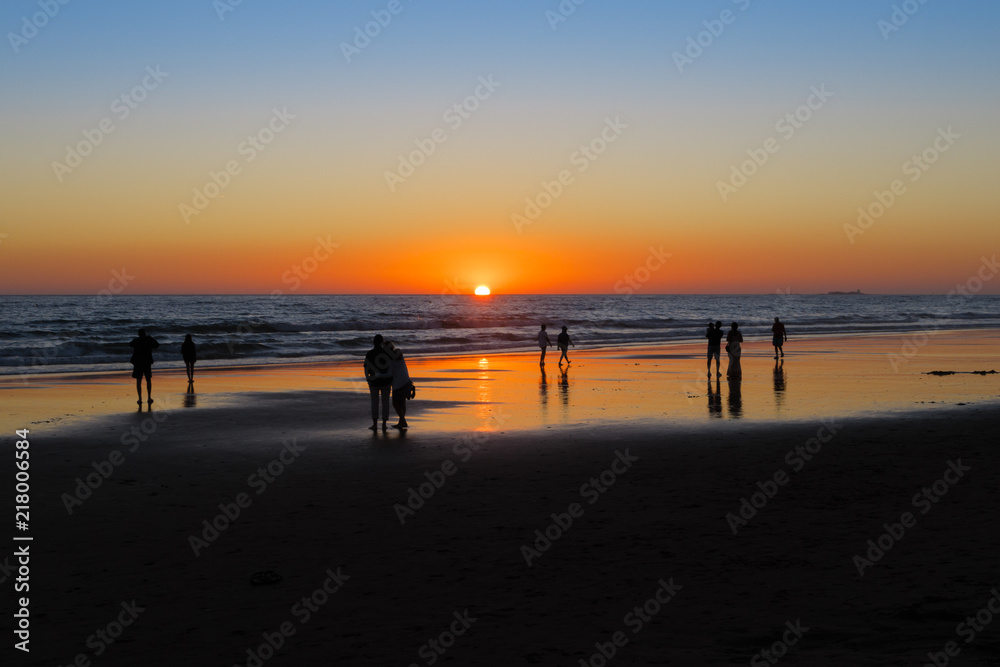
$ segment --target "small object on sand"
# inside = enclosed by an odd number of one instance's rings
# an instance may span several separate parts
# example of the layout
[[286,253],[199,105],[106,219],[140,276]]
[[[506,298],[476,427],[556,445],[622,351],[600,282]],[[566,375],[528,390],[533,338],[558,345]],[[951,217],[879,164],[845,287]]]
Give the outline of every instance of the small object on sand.
[[257,572],[252,575],[250,581],[251,585],[268,585],[278,583],[284,578],[279,574],[271,570]]
[[997,374],[997,370],[992,370],[988,371],[934,371],[923,373],[928,375],[945,376],[959,374],[965,374],[986,375]]

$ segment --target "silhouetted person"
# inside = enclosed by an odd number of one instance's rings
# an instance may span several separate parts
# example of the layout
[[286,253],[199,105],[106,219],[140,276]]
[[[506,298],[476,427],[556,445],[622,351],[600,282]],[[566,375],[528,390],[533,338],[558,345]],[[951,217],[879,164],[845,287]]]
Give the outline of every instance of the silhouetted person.
[[405,420],[406,408],[406,401],[415,396],[415,388],[409,375],[405,360],[401,351],[392,343],[388,341],[385,345],[391,357],[392,386],[392,404],[399,417],[399,422],[391,427],[405,431],[409,426]]
[[772,327],[773,338],[772,342],[775,349],[775,359],[779,359],[779,352],[781,357],[784,357],[783,348],[783,342],[787,340],[787,336],[784,324],[780,322],[779,318],[775,316],[774,321],[775,323]]
[[716,321],[714,327],[710,324],[706,332],[706,337],[708,341],[707,368],[707,373],[710,377],[711,363],[714,356],[716,363],[717,377],[721,377],[721,369],[720,371],[721,362],[720,358],[721,354],[721,341],[724,335],[721,321]]
[[145,329],[138,329],[138,337],[128,343],[134,349],[130,361],[133,366],[132,378],[136,378],[136,384],[138,398],[137,402],[141,407],[142,401],[142,392],[141,388],[142,378],[146,378],[148,404],[152,404],[153,400],[151,396],[151,367],[154,363],[152,353],[153,349],[159,348],[159,343],[154,339],[146,334]]
[[194,369],[194,365],[196,361],[196,348],[194,343],[190,334],[187,334],[181,346],[181,352],[185,365],[189,384],[193,383]]
[[560,367],[562,364],[562,360],[566,358],[567,366],[570,362],[567,355],[569,345],[576,346],[571,340],[567,331],[567,327],[563,325],[561,333],[557,337],[557,347],[561,350],[561,354],[559,362]]
[[541,350],[540,364],[544,364],[547,347],[551,346],[551,342],[546,331],[546,325],[542,323],[541,329],[537,336],[538,344]]
[[733,322],[730,330],[727,335],[727,350],[729,357],[729,364],[727,370],[727,378],[734,380],[741,380],[742,376],[741,363],[741,345],[743,341],[743,337],[739,329],[738,323]]
[[370,389],[372,422],[371,430],[377,430],[377,425],[379,414],[379,401],[381,397],[382,413],[382,430],[387,430],[387,423],[390,412],[390,392],[392,381],[392,372],[391,357],[383,346],[383,336],[379,334],[373,337],[373,348],[366,353],[364,364],[365,375]]

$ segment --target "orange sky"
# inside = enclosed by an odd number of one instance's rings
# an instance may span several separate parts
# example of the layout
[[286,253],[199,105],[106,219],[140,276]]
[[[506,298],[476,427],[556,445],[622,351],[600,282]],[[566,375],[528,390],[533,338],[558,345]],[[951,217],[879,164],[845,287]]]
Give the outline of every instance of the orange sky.
[[[556,34],[526,6],[486,33],[470,18],[409,14],[413,23],[346,64],[323,28],[353,20],[349,7],[336,5],[309,21],[279,8],[240,10],[241,22],[183,24],[201,34],[197,48],[180,47],[170,26],[129,14],[135,40],[102,42],[100,50],[67,52],[68,44],[100,34],[107,9],[80,10],[82,23],[58,22],[7,68],[0,184],[0,293],[95,293],[124,267],[131,277],[122,293],[435,293],[487,284],[497,293],[616,293],[629,278],[648,293],[801,293],[859,289],[871,293],[945,293],[1000,249],[1000,197],[994,184],[1000,135],[997,129],[996,40],[987,37],[993,10],[926,6],[903,34],[884,40],[861,5],[834,16],[818,6],[795,15],[757,7],[685,73],[667,55],[701,24],[698,8],[666,6],[633,15],[611,7],[583,12]],[[112,112],[121,93],[142,83],[152,62],[170,73],[126,119]],[[108,117],[116,126],[70,171],[57,168]],[[860,208],[877,210],[896,181],[898,196],[868,229],[851,232]],[[320,237],[339,247],[308,271],[294,269],[314,254]],[[272,30],[295,39],[309,54],[274,50]],[[517,228],[529,199],[545,204],[536,220]],[[403,159],[419,163],[408,176],[386,183]],[[196,191],[217,194],[195,215]],[[914,158],[930,151],[934,163],[914,169]],[[455,122],[455,103],[475,107]],[[649,248],[672,255],[659,266]],[[733,168],[750,174],[743,185],[733,178]],[[1000,293],[1000,280],[986,284],[984,293]],[[789,131],[789,115],[809,118]],[[444,57],[460,45],[464,58]],[[252,36],[271,47],[255,51]]]

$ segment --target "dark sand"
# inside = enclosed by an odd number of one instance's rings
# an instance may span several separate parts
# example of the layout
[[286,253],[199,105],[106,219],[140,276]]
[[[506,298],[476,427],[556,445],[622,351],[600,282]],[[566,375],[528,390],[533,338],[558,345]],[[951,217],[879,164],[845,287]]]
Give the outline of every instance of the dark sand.
[[[810,397],[792,419],[734,418],[723,381],[724,418],[714,418],[705,395],[687,396],[679,377],[667,393],[691,404],[691,416],[674,419],[618,409],[603,420],[589,416],[602,402],[587,403],[584,357],[565,414],[557,381],[552,381],[548,422],[538,420],[537,376],[529,391],[517,383],[525,368],[452,382],[432,379],[434,369],[413,364],[424,377],[407,436],[366,432],[367,395],[309,387],[298,392],[246,382],[243,392],[201,393],[196,408],[182,408],[179,392],[165,394],[152,413],[123,411],[32,425],[31,656],[4,649],[4,664],[70,665],[79,653],[96,665],[245,665],[270,632],[295,630],[264,665],[428,665],[432,654],[424,646],[451,626],[464,631],[433,664],[486,665],[599,665],[595,645],[622,638],[610,665],[743,665],[781,639],[788,621],[809,629],[779,662],[788,665],[922,665],[951,640],[962,650],[954,665],[1000,665],[1000,621],[984,626],[968,644],[955,626],[984,607],[1000,584],[995,494],[1000,485],[996,377],[968,376],[975,404],[956,406],[950,378],[935,378],[881,417]],[[725,517],[781,470],[787,481],[735,535]],[[69,515],[63,497],[117,449],[125,460]],[[861,577],[854,561],[906,511],[916,521]],[[189,540],[242,492],[251,503],[196,556]],[[527,566],[521,549],[576,502],[583,514]],[[452,473],[402,526],[394,507],[443,466]],[[960,461],[968,469],[933,503],[914,505],[913,498]],[[111,624],[132,599],[143,610],[107,649],[94,632]],[[308,613],[294,606],[324,584],[329,571],[342,577],[342,587]],[[286,442],[300,449],[266,487],[251,474],[278,458]],[[664,580],[674,588],[671,600],[645,618],[626,615],[652,598]],[[635,457],[602,493],[588,486],[621,455]],[[797,472],[793,451],[818,435],[827,442]],[[272,586],[251,586],[252,574],[271,569],[284,578]],[[773,391],[766,380],[754,385],[752,365],[743,395]],[[80,400],[88,405],[104,400],[105,384],[97,383]],[[919,405],[937,391],[950,408]],[[145,441],[131,441],[130,428],[151,430]],[[505,394],[505,401],[482,401],[481,391]],[[804,355],[796,368],[801,377],[813,374]],[[135,385],[117,387],[124,408]],[[475,620],[466,632],[456,618],[466,612]],[[2,612],[10,619],[12,593],[8,587]],[[13,565],[9,542],[0,562]],[[954,358],[950,370],[973,370]],[[462,360],[445,363],[460,375]]]

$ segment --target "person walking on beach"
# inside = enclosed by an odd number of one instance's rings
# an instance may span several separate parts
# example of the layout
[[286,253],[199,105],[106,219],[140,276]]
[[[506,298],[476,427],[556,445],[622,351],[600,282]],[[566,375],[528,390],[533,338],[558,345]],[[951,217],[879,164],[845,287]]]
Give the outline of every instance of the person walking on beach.
[[567,331],[567,327],[563,325],[561,333],[557,337],[557,347],[561,350],[561,354],[559,362],[560,367],[562,364],[562,360],[566,358],[567,366],[570,362],[567,355],[568,351],[568,346],[572,344],[575,349],[575,345],[571,340]]
[[142,391],[141,386],[143,376],[146,380],[148,404],[152,404],[153,400],[151,396],[151,367],[154,362],[152,354],[152,350],[159,347],[159,343],[151,336],[147,336],[144,329],[138,329],[138,337],[128,343],[134,349],[130,361],[133,366],[132,377],[136,379],[136,385],[138,398],[137,404],[142,405]]
[[779,317],[774,317],[774,324],[772,327],[773,338],[772,342],[775,349],[775,359],[779,359],[779,352],[781,357],[785,356],[782,348],[783,342],[787,340],[787,336],[784,324],[780,322]]
[[727,335],[727,344],[726,349],[729,356],[729,364],[727,370],[727,378],[733,380],[739,380],[742,378],[741,361],[741,345],[743,341],[743,337],[737,322],[733,322],[730,330]]
[[371,402],[372,425],[369,430],[376,431],[379,414],[379,404],[381,400],[382,414],[382,431],[387,430],[387,423],[390,411],[390,391],[392,384],[392,360],[389,354],[383,347],[384,338],[380,333],[373,337],[373,348],[366,353],[364,364],[365,375],[370,390]]
[[537,336],[538,344],[541,350],[540,365],[544,365],[544,363],[547,347],[551,346],[551,342],[546,331],[546,324],[541,324],[541,329]]
[[190,334],[186,334],[185,338],[181,346],[181,352],[185,365],[189,384],[193,384],[194,366],[196,359],[196,348],[194,343]]
[[412,382],[401,350],[390,341],[385,344],[391,358],[392,386],[392,404],[399,417],[399,421],[391,427],[405,431],[408,427],[405,417],[406,411],[406,401],[415,397],[415,388]]
[[721,377],[721,369],[720,371],[721,362],[720,358],[721,354],[721,343],[724,333],[721,329],[722,325],[721,321],[716,321],[714,327],[710,323],[705,336],[708,340],[707,367],[707,375],[711,376],[711,364],[714,356],[716,364],[716,377]]

